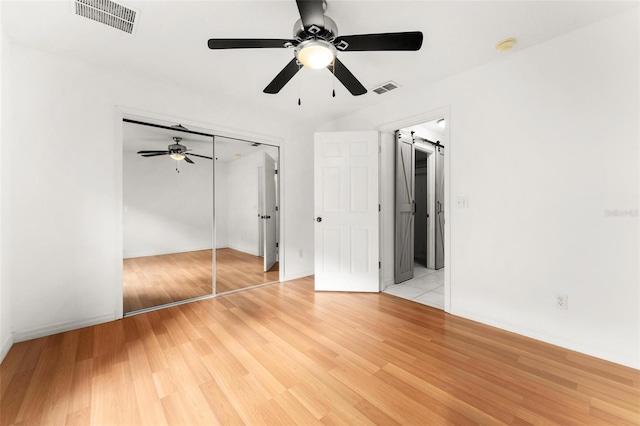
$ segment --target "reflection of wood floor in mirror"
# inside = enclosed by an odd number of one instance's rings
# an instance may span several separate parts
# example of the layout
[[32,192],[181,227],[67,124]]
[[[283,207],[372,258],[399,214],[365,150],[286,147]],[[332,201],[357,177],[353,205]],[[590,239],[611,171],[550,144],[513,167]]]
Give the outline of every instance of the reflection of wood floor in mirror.
[[264,272],[264,261],[262,257],[255,256],[239,251],[227,248],[216,249],[216,259],[217,267],[216,286],[217,294],[248,287],[260,284],[279,281],[279,266],[277,262],[268,272]]
[[212,294],[212,250],[202,250],[189,252],[124,259],[123,278],[123,290],[124,294],[123,305],[125,313],[146,308]]
[[[212,250],[207,250],[173,254],[123,259],[123,307],[125,313],[147,308],[212,294]],[[230,249],[218,249],[216,253],[218,264],[217,283],[218,293],[230,291],[279,280],[278,263],[267,273],[263,273],[263,258]]]

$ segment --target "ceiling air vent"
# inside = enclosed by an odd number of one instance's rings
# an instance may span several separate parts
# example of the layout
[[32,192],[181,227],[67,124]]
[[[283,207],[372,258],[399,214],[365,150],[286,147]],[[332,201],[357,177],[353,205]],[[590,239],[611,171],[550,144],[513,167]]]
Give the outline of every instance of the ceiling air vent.
[[398,84],[392,81],[388,81],[390,82],[385,83],[374,88],[372,91],[378,94],[382,94],[398,88],[400,87]]
[[125,32],[131,34],[135,32],[139,11],[119,4],[110,0],[75,0],[74,3],[75,14],[101,23]]

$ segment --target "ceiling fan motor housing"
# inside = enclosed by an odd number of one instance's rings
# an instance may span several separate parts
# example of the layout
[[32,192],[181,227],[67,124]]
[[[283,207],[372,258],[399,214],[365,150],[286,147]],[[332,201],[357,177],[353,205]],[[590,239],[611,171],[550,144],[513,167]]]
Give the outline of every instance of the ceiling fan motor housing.
[[[338,49],[343,50],[349,45],[345,42],[333,44],[338,34],[337,25],[331,18],[324,16],[324,27],[320,27],[312,25],[305,29],[301,19],[297,20],[294,26],[293,36],[296,43],[289,46],[295,48],[295,56],[299,64],[304,64],[314,69],[323,68],[326,62],[336,57]],[[323,57],[327,59],[320,59],[319,63],[315,65],[309,64],[312,54],[314,58]],[[306,59],[303,58],[303,54]]]
[[338,29],[336,23],[330,18],[324,15],[324,29],[314,25],[305,30],[301,19],[298,19],[294,25],[293,32],[293,39],[301,43],[307,40],[318,39],[332,43],[338,35]]
[[173,144],[168,146],[168,150],[172,153],[181,153],[187,151],[186,147],[184,145],[178,144]]
[[175,144],[172,144],[168,146],[168,151],[173,154],[174,153],[182,153],[187,151],[187,150],[186,146],[179,144],[182,139],[181,137],[174,137],[172,138],[175,142]]

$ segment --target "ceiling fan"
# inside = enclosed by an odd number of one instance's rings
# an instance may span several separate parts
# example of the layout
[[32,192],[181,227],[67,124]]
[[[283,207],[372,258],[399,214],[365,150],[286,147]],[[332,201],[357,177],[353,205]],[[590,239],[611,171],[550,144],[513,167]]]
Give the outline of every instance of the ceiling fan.
[[263,91],[270,94],[278,93],[299,70],[303,65],[312,69],[326,68],[355,96],[364,94],[368,91],[337,57],[338,52],[369,51],[416,51],[420,49],[424,36],[420,31],[339,36],[336,23],[324,13],[327,1],[319,0],[296,0],[301,19],[295,22],[292,39],[248,39],[214,38],[208,40],[208,48],[213,49],[279,48],[292,48],[295,56],[280,72]]
[[170,144],[166,151],[150,150],[146,150],[138,151],[137,154],[139,154],[143,157],[152,157],[157,156],[168,155],[172,158],[179,161],[184,159],[188,164],[195,164],[188,156],[193,156],[213,160],[213,158],[207,156],[191,153],[187,153],[187,151],[192,151],[184,145],[180,144],[182,137],[173,137],[174,144]]

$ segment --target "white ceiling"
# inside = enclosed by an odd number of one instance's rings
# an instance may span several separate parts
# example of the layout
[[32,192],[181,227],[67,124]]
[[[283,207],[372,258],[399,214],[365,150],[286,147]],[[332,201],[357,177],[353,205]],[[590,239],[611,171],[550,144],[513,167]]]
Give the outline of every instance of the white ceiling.
[[[371,92],[358,97],[352,96],[336,81],[337,98],[330,97],[334,80],[327,70],[312,71],[304,69],[277,95],[264,94],[262,90],[293,56],[289,49],[209,50],[206,43],[210,37],[291,38],[294,23],[299,17],[295,1],[123,1],[125,5],[141,10],[136,35],[130,35],[73,14],[70,1],[3,1],[2,6],[2,29],[15,42],[87,62],[110,72],[133,74],[210,96],[223,97],[232,105],[241,105],[246,102],[320,124],[389,98],[400,96],[432,82],[509,54],[496,52],[495,43],[507,37],[517,37],[518,43],[512,53],[636,6],[636,2],[594,1],[355,1],[329,0],[326,14],[335,20],[341,35],[418,30],[424,32],[424,44],[419,52],[341,52],[339,58],[368,89],[392,79],[402,87],[382,96]],[[300,93],[302,106],[296,105]]]

